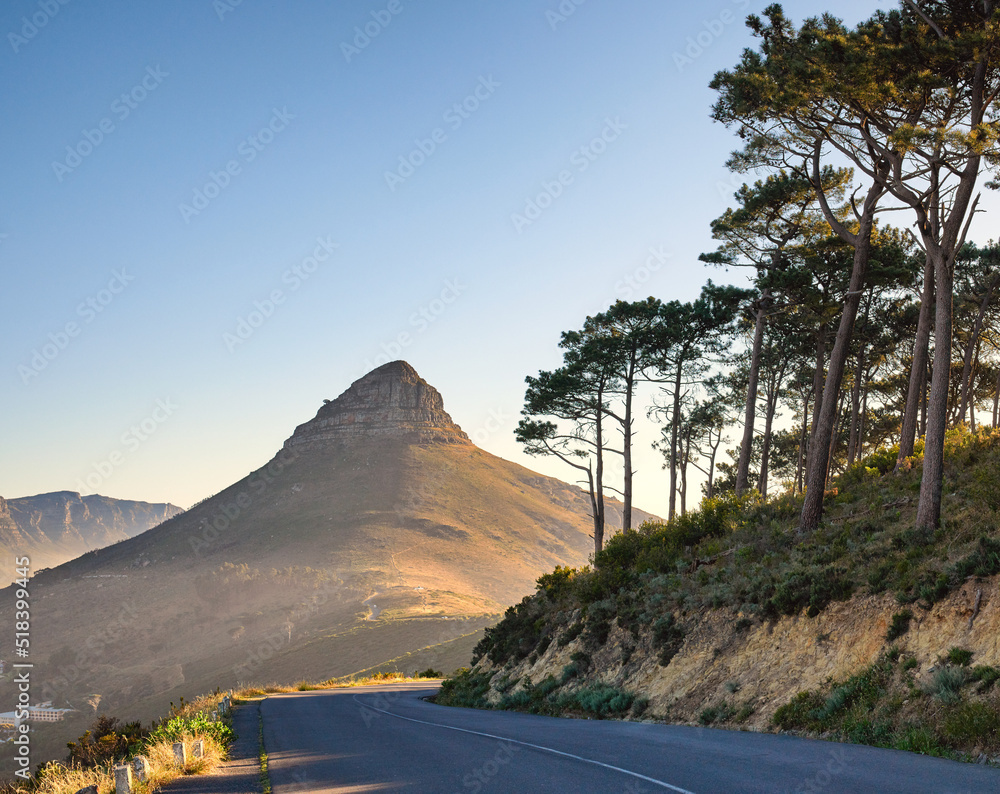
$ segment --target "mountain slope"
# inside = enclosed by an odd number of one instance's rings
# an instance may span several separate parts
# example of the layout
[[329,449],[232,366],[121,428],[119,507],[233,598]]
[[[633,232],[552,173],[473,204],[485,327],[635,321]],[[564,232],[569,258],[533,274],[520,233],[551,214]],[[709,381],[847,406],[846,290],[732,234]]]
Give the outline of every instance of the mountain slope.
[[[506,607],[532,590],[535,577],[554,566],[584,564],[592,547],[588,499],[579,489],[479,450],[444,411],[440,395],[403,362],[395,362],[370,373],[296,429],[273,460],[239,482],[150,531],[38,575],[32,582],[33,616],[32,661],[37,661],[35,697],[81,706],[89,695],[101,694],[101,709],[128,718],[151,718],[180,696],[239,683],[320,679],[371,668],[426,648],[463,649],[439,658],[442,666],[466,664],[469,641],[455,642],[492,624]],[[9,597],[0,615],[11,618]]]
[[0,551],[6,559],[15,556],[29,556],[36,570],[65,562],[89,551],[107,546],[137,535],[182,512],[181,508],[168,504],[159,504],[115,499],[99,495],[82,496],[78,493],[64,491],[8,500],[0,498]]

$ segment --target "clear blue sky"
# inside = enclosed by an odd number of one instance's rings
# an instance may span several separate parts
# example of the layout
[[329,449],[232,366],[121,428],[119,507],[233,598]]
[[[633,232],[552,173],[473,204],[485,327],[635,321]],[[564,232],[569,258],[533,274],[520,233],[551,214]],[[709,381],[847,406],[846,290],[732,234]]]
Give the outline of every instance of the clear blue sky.
[[[735,184],[722,165],[736,141],[709,118],[712,74],[735,63],[749,39],[742,19],[766,5],[745,0],[687,3],[642,0],[375,2],[191,0],[163,3],[7,0],[0,15],[3,84],[0,258],[5,288],[0,366],[0,494],[11,497],[65,489],[188,506],[263,465],[299,424],[374,365],[403,357],[442,392],[449,413],[487,450],[557,476],[569,476],[562,464],[526,458],[512,439],[527,375],[559,364],[558,335],[619,298],[693,299],[706,278],[727,279],[696,262],[699,252],[714,249],[708,224],[728,207]],[[665,512],[665,478],[648,434],[639,437],[637,505]],[[786,2],[795,20],[829,9],[853,22],[888,2]]]

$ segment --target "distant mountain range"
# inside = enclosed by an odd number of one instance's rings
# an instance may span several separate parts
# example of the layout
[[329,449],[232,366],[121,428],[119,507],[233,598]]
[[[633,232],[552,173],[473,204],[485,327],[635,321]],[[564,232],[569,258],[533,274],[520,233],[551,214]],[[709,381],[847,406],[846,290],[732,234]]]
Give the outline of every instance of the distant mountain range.
[[[479,450],[444,410],[441,395],[404,362],[391,362],[358,380],[336,400],[326,401],[312,420],[300,425],[270,462],[225,490],[146,532],[36,575],[31,582],[33,697],[82,710],[65,723],[38,727],[35,748],[48,736],[55,756],[94,719],[89,703],[99,695],[100,711],[127,719],[149,719],[167,712],[169,701],[236,684],[320,680],[375,668],[412,671],[430,666],[450,671],[469,662],[473,645],[507,607],[533,591],[536,578],[558,565],[585,565],[592,548],[589,498],[580,489]],[[12,598],[0,599],[0,625],[13,625]],[[620,503],[609,502],[609,527],[620,521]],[[17,697],[11,685],[0,681],[0,698]],[[636,510],[636,522],[649,516]]]
[[[62,491],[14,499],[0,498],[0,551],[5,559],[28,555],[33,570],[55,566],[86,553],[135,536],[182,512],[181,508],[167,503],[153,504],[144,502],[115,499],[99,495],[82,496],[77,492]],[[13,564],[8,564],[0,575],[0,580],[9,581],[14,578]]]

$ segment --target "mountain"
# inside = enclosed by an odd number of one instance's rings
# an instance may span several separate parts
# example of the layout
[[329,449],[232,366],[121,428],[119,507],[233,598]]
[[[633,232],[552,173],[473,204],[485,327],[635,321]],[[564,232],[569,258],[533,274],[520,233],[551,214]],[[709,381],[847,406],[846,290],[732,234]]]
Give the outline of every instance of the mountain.
[[[61,728],[61,739],[95,715],[86,700],[100,694],[100,710],[128,719],[149,719],[164,712],[170,700],[240,683],[326,679],[388,664],[410,671],[428,666],[450,669],[467,663],[483,628],[494,623],[506,608],[534,590],[535,578],[557,565],[584,565],[592,548],[588,499],[580,489],[492,455],[476,447],[445,411],[441,395],[404,362],[391,362],[361,378],[336,400],[326,401],[312,420],[298,426],[271,461],[221,492],[147,532],[36,575],[31,584],[34,697],[80,708],[79,725]],[[13,620],[11,597],[0,605],[0,617]],[[620,519],[620,504],[610,503],[609,525]],[[0,686],[0,696],[13,697],[14,691]]]
[[[89,551],[107,546],[137,535],[182,512],[182,508],[169,504],[161,504],[115,499],[99,495],[82,496],[78,493],[64,491],[8,500],[0,497],[0,554],[8,560],[16,556],[29,556],[35,570],[61,564]],[[14,579],[13,566],[3,574]]]

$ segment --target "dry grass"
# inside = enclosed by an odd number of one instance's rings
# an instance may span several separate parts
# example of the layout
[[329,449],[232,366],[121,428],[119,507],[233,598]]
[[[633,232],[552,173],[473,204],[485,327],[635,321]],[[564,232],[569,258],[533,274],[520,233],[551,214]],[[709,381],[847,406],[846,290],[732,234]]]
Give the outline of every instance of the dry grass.
[[[163,741],[150,745],[143,754],[150,762],[150,776],[147,782],[134,781],[133,790],[136,794],[151,794],[180,776],[210,773],[220,766],[226,758],[226,750],[210,736],[197,735],[185,735],[184,740],[189,752],[188,760],[183,769],[176,764],[171,742]],[[114,765],[96,767],[89,769],[69,768],[57,762],[46,764],[43,772],[32,783],[7,785],[3,790],[4,794],[76,794],[79,790],[93,785],[97,786],[98,794],[115,794]],[[198,739],[204,740],[204,753],[199,759],[190,756],[191,745]]]
[[300,681],[292,685],[286,685],[274,683],[265,685],[254,685],[246,686],[233,692],[234,702],[259,699],[271,694],[279,694],[300,691],[309,691],[339,688],[399,683],[419,683],[435,679],[429,679],[406,675],[402,673],[377,673],[369,676],[359,677],[349,676],[329,679],[318,683],[312,683],[305,681]]

